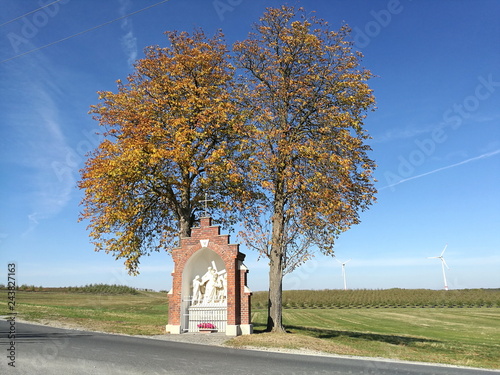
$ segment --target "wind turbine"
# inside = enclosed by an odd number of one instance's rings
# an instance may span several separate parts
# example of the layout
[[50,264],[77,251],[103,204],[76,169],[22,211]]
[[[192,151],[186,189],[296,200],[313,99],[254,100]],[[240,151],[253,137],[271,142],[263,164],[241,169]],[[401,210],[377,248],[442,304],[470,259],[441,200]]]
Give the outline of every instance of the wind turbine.
[[339,262],[341,264],[342,268],[342,273],[344,285],[344,290],[347,290],[346,281],[345,265],[352,259],[346,260],[348,261],[343,262],[339,261],[336,257],[337,262]]
[[445,271],[445,267],[449,269],[448,265],[447,265],[443,256],[445,251],[447,247],[447,244],[446,244],[440,256],[432,257],[428,257],[428,259],[440,259],[442,264],[442,268],[444,283],[444,289],[447,290],[448,290],[448,288]]

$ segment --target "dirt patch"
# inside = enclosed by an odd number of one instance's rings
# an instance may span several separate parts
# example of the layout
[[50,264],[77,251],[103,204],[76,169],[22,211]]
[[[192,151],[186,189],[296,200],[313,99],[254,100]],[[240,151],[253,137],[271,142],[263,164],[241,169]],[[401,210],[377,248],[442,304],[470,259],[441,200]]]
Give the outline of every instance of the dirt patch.
[[269,349],[275,351],[290,351],[288,350],[298,351],[305,354],[330,354],[353,355],[358,355],[362,353],[353,348],[329,341],[307,336],[290,334],[261,333],[259,334],[249,335],[236,337],[227,342],[226,345],[238,348],[250,348]]

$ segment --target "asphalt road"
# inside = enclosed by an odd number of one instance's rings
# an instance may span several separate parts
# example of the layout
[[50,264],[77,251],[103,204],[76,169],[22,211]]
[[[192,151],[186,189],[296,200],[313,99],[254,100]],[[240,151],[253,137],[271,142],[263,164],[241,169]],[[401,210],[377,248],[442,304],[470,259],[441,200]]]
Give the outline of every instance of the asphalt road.
[[[309,374],[392,375],[490,375],[497,372],[449,367],[411,364],[371,360],[362,360],[319,356],[297,355],[258,351],[233,349],[217,346],[202,345],[74,330],[68,330],[16,322],[14,351],[9,341],[10,323],[0,319],[0,374],[62,374],[66,375],[79,374],[214,374],[222,375],[232,374]],[[8,365],[15,358],[15,368]],[[8,358],[11,353],[14,357]]]

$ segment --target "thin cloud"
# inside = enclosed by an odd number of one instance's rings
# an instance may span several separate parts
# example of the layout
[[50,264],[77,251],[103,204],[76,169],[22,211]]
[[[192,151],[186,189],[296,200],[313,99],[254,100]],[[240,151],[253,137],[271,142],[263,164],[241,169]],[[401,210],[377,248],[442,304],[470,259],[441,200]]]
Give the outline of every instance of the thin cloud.
[[[442,122],[437,124],[433,123],[423,124],[408,124],[405,126],[400,125],[386,130],[385,132],[377,134],[377,133],[372,134],[373,139],[372,139],[371,143],[381,143],[405,140],[406,139],[412,139],[420,135],[429,133],[442,129],[447,132],[452,132],[456,130],[452,126],[452,125],[445,122]],[[467,115],[467,122],[476,124],[483,123],[491,123],[497,121],[500,117],[500,115],[494,114],[477,114],[472,113]]]
[[[132,22],[129,18],[124,18],[121,22],[121,28],[125,33],[121,40],[122,47],[127,57],[127,62],[131,67],[136,60],[138,53],[137,40],[133,32]],[[131,0],[120,0],[121,5],[119,10],[120,16],[126,16],[127,12],[131,5]]]
[[[28,183],[22,193],[29,213],[26,217],[27,227],[22,235],[26,235],[35,229],[41,221],[58,214],[67,204],[70,200],[75,182],[75,174],[77,170],[77,164],[68,166],[70,148],[66,138],[60,111],[59,100],[62,94],[57,84],[61,79],[52,65],[42,54],[35,58],[27,60],[25,64],[20,64],[19,71],[25,70],[26,65],[30,66],[29,73],[13,77],[23,89],[23,102],[19,106],[19,110],[2,120],[11,135],[16,138],[24,140],[16,147],[12,147],[9,163],[19,168],[18,176],[20,181]],[[54,169],[54,165],[64,165],[69,173],[57,174]],[[13,92],[14,97],[20,94]]]
[[378,134],[373,135],[372,143],[382,143],[395,141],[399,141],[403,139],[410,139],[414,138],[419,135],[428,133],[435,128],[435,125],[431,125],[415,127],[409,125],[405,127],[399,127],[386,130],[383,134],[376,135]]
[[406,182],[417,179],[436,173],[449,169],[456,167],[478,160],[491,157],[500,154],[500,149],[494,151],[477,156],[454,164],[436,169],[432,171],[428,172],[401,180],[396,183],[382,187],[378,190],[382,190],[393,187]]

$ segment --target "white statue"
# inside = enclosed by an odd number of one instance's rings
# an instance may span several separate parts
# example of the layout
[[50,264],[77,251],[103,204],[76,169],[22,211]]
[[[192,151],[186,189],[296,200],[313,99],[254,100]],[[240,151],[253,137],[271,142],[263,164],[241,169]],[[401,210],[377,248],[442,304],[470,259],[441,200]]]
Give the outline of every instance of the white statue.
[[220,302],[223,302],[227,297],[227,275],[225,270],[218,272],[218,276],[216,284],[216,300]]
[[209,303],[215,302],[216,296],[216,285],[218,276],[217,271],[215,268],[209,266],[207,271],[202,278],[202,283],[205,287],[203,302],[204,304]]
[[193,299],[193,305],[195,305],[202,301],[204,292],[204,286],[202,285],[202,281],[199,275],[196,275],[196,276],[193,281],[193,295],[192,293]]
[[227,277],[226,270],[219,271],[218,272],[214,261],[211,261],[212,265],[207,268],[207,272],[201,277],[198,275],[192,280],[192,305],[202,304],[203,305],[208,305],[222,303],[227,299]]

